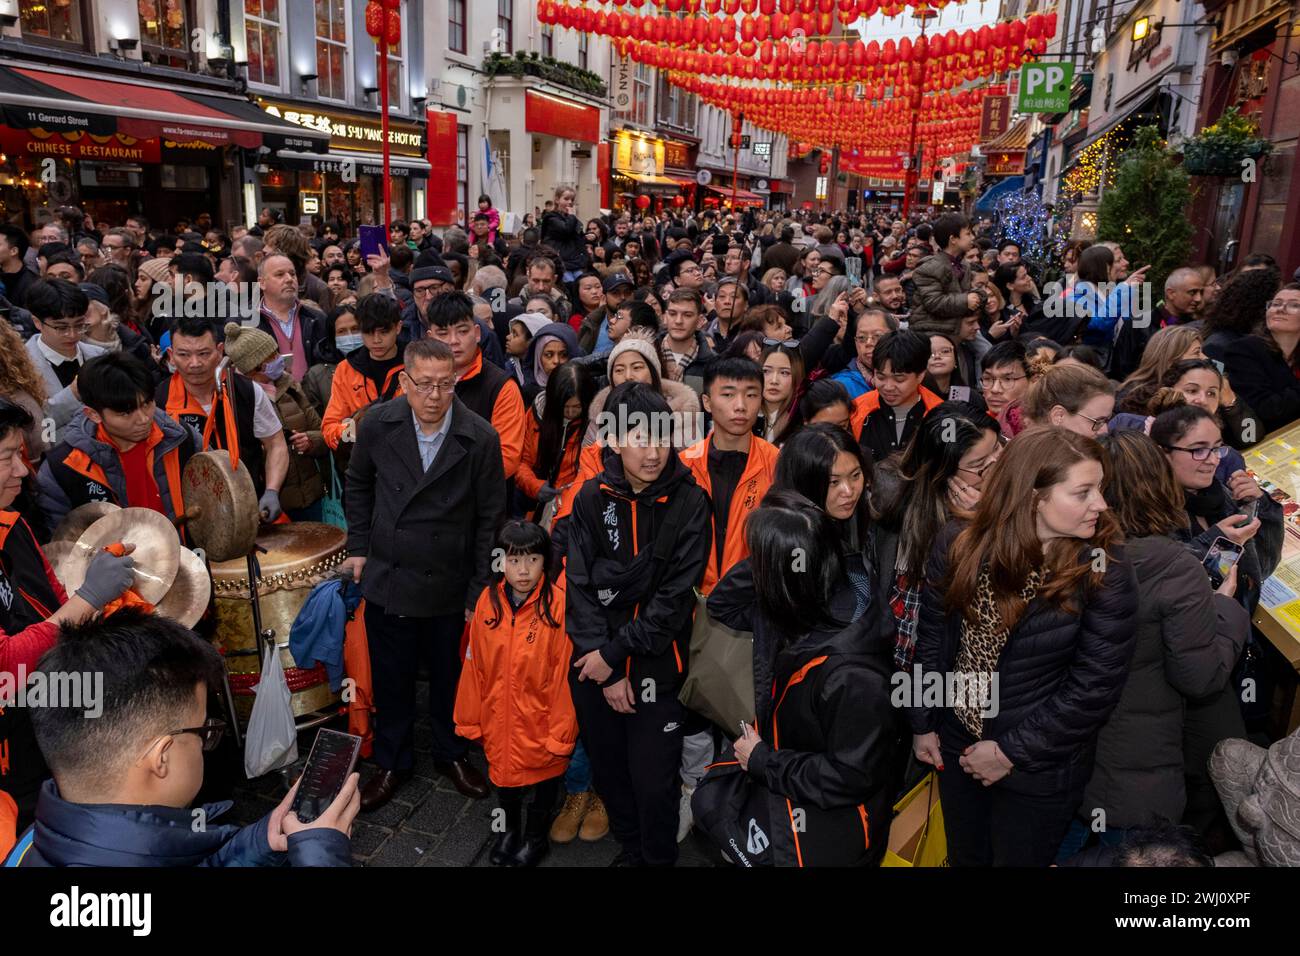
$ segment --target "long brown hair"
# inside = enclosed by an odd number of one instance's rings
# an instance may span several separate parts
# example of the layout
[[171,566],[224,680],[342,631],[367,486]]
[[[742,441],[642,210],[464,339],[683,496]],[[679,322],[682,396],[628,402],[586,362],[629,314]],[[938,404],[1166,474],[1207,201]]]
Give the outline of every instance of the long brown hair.
[[1170,367],[1182,359],[1193,343],[1203,341],[1200,329],[1186,325],[1179,325],[1161,329],[1153,334],[1144,350],[1138,368],[1125,379],[1121,387],[1126,390],[1138,386],[1149,384],[1158,384]]
[[1170,535],[1187,525],[1183,488],[1178,485],[1168,458],[1151,438],[1142,432],[1130,429],[1120,431],[1102,438],[1101,443],[1110,457],[1110,468],[1104,495],[1124,534],[1130,537]]
[[1108,468],[1106,452],[1095,440],[1059,428],[1032,427],[1009,443],[986,479],[972,521],[956,538],[949,552],[950,572],[945,603],[948,610],[974,622],[979,575],[987,568],[999,616],[1005,628],[1013,628],[1026,607],[1020,595],[1032,571],[1040,568],[1045,574],[1038,594],[1070,613],[1076,612],[1072,601],[1079,589],[1099,587],[1102,577],[1090,555],[1081,560],[1080,548],[1106,551],[1119,536],[1118,524],[1109,512],[1102,512],[1091,539],[1056,538],[1043,545],[1037,536],[1036,505],[1043,492],[1065,480],[1071,465],[1092,460]]
[[7,321],[0,321],[0,395],[12,398],[17,392],[24,392],[32,398],[37,405],[44,405],[47,397],[44,380],[35,368],[19,334]]

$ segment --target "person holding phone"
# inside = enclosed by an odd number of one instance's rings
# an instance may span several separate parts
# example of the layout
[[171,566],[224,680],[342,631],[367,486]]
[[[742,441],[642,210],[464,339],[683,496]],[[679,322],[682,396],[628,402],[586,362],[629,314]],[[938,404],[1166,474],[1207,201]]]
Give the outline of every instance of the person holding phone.
[[1110,479],[1104,495],[1126,538],[1126,550],[1138,579],[1137,642],[1120,701],[1099,734],[1094,770],[1075,820],[1058,856],[1060,863],[1082,849],[1092,833],[1089,826],[1099,808],[1105,813],[1106,828],[1098,835],[1103,846],[1118,845],[1131,828],[1182,820],[1187,802],[1184,768],[1184,722],[1187,709],[1208,698],[1232,693],[1231,674],[1251,629],[1246,610],[1234,600],[1238,580],[1235,565],[1216,588],[1208,581],[1198,559],[1177,538],[1187,519],[1179,504],[1180,492],[1170,463],[1153,440],[1137,431],[1126,431],[1101,439],[1110,456]]
[[163,617],[126,607],[110,617],[65,630],[59,643],[42,658],[40,670],[48,675],[92,673],[103,676],[103,712],[91,718],[82,707],[32,707],[34,733],[53,775],[41,787],[35,826],[20,837],[5,865],[30,867],[351,866],[350,832],[359,808],[358,774],[352,773],[329,808],[312,822],[303,824],[292,811],[297,784],[263,820],[242,828],[219,820],[230,804],[212,804],[190,809],[204,779],[204,754],[215,749],[224,734],[225,722],[208,716],[209,690],[220,686],[223,663],[215,648],[182,625]]

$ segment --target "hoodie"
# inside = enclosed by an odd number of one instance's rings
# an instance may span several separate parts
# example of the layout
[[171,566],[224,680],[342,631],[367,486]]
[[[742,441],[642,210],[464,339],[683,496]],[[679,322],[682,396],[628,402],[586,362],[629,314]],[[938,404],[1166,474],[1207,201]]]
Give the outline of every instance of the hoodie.
[[272,851],[267,836],[269,816],[248,827],[212,824],[234,805],[230,800],[202,807],[206,826],[195,829],[196,812],[186,808],[108,804],[76,804],[63,800],[53,779],[44,782],[37,804],[35,824],[19,840],[4,866],[43,867],[89,866],[93,867],[266,866],[351,866],[349,837],[339,831],[320,827],[289,835],[287,853]]
[[521,363],[524,379],[522,389],[525,405],[531,405],[537,394],[544,390],[548,376],[540,369],[540,351],[547,341],[558,338],[565,346],[570,359],[585,356],[585,351],[579,346],[577,334],[567,323],[551,322],[541,327],[535,331]]

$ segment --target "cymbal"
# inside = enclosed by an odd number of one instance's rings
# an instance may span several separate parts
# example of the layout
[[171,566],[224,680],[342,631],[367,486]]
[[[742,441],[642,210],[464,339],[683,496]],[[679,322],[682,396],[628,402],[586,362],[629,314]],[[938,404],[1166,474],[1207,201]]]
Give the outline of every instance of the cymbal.
[[156,605],[166,594],[178,574],[180,540],[170,521],[159,512],[143,508],[126,508],[100,518],[83,533],[55,573],[69,592],[75,591],[84,581],[87,567],[95,554],[107,545],[117,542],[135,545],[132,589],[144,600]]
[[[120,506],[113,503],[96,501],[87,503],[70,510],[51,538],[51,544],[58,542],[74,543],[90,525],[107,515],[121,510]],[[47,556],[50,551],[46,548]]]
[[198,622],[207,608],[211,597],[211,579],[204,560],[189,548],[180,548],[178,572],[172,586],[156,607],[157,614],[175,621],[190,629]]
[[60,573],[61,566],[74,549],[76,541],[57,540],[42,546],[42,550],[48,562],[58,578],[70,595],[73,590],[68,588]]
[[209,562],[218,562],[246,556],[255,547],[259,522],[258,500],[250,473],[242,461],[236,469],[232,469],[228,452],[223,449],[195,453],[187,463],[182,475],[186,532],[191,545],[203,549]]

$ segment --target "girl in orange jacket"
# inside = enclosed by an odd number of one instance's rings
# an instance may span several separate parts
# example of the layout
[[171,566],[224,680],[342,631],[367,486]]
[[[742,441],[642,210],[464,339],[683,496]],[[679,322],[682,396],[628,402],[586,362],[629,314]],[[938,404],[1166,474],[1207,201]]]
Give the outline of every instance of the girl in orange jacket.
[[[493,814],[492,830],[497,834],[489,857],[494,865],[535,866],[549,851],[547,833],[562,778],[579,733],[566,675],[573,650],[565,631],[565,596],[563,576],[554,579],[550,566],[550,536],[538,525],[522,521],[507,522],[498,536],[495,558],[500,569],[493,584],[480,595],[470,626],[469,641],[453,713],[458,735],[482,742],[489,767],[489,777],[497,789],[501,808]],[[526,826],[521,828],[523,801],[532,792]]]
[[585,366],[567,362],[549,377],[545,391],[539,394],[532,410],[527,416],[521,466],[515,475],[516,487],[528,498],[537,502],[539,508],[558,495],[576,478],[582,438],[587,429],[587,413],[596,391],[595,381]]

